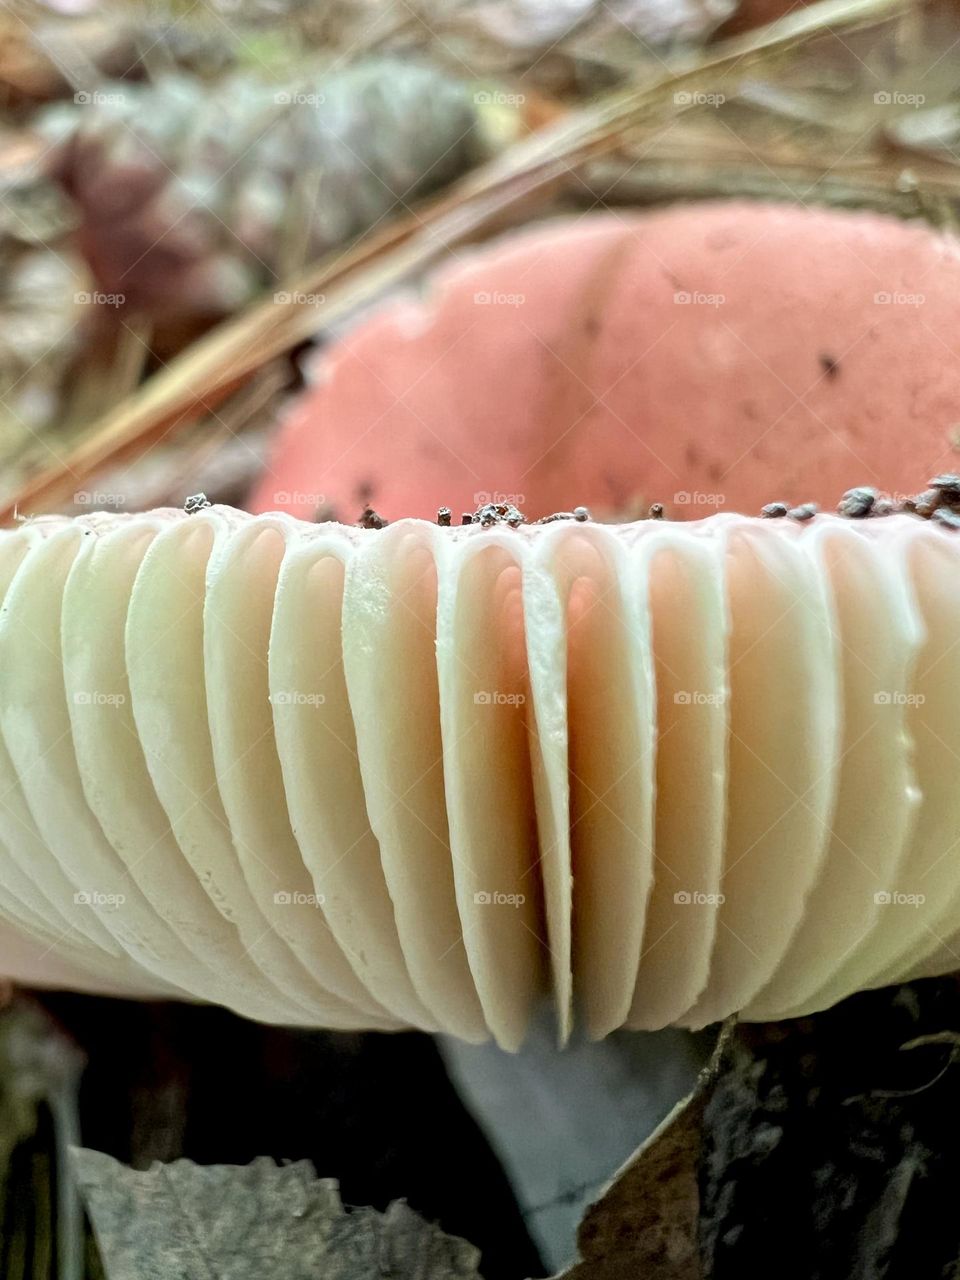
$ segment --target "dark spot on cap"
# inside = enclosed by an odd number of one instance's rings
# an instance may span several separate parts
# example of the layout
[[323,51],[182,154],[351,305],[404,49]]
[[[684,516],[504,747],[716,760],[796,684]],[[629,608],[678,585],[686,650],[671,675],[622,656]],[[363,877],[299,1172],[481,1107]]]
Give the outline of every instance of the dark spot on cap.
[[446,507],[440,507],[437,513],[437,524],[443,527],[449,527],[451,524],[452,512],[450,508]]
[[821,353],[819,356],[819,362],[823,371],[828,378],[832,379],[838,376],[840,367],[837,359],[828,353]]
[[788,513],[789,507],[785,502],[777,501],[765,505],[761,510],[760,514],[762,518],[780,518],[785,517]]

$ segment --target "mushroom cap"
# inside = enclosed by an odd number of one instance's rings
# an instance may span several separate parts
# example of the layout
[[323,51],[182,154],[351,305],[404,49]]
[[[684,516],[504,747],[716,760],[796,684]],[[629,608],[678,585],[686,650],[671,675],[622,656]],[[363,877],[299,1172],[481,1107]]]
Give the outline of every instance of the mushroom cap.
[[771,499],[831,503],[855,475],[880,489],[895,490],[902,477],[954,469],[960,395],[960,259],[955,238],[880,215],[736,202],[679,205],[648,214],[609,213],[551,221],[462,254],[428,281],[427,297],[394,299],[322,353],[314,369],[316,382],[294,402],[254,502],[254,510],[282,509],[309,520],[320,505],[349,520],[368,501],[385,514],[431,517],[442,503],[457,512],[480,505],[483,493],[511,495],[518,504],[550,511],[576,501],[621,518],[637,514],[640,503],[663,501],[677,518],[702,517],[714,507],[754,512]]
[[603,525],[573,519],[535,525],[447,527],[408,518],[378,530],[212,509],[28,521],[0,538],[0,974],[25,982],[219,1002],[260,1021],[345,1028],[424,1028],[517,1048],[539,1000],[553,999],[562,1039],[576,1019],[597,1038],[618,1027],[702,1026],[732,1013],[764,1021],[821,1009],[862,988],[957,968],[960,945],[960,592],[960,538],[944,524],[915,517],[762,519],[722,514],[698,522]]

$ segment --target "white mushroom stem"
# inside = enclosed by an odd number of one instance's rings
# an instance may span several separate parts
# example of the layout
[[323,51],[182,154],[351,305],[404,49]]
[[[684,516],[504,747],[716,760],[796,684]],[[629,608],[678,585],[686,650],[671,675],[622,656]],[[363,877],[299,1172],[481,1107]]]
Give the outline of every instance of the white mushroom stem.
[[538,1000],[553,998],[562,1040],[577,1020],[595,1037],[622,1027],[699,1026],[731,1014],[769,1020],[823,1008],[862,988],[960,967],[960,539],[910,516],[854,521],[824,515],[805,523],[722,515],[697,523],[443,528],[410,519],[373,531],[216,509],[28,521],[0,538],[0,973],[23,982],[219,1002],[257,1020],[338,1028],[420,1028],[518,1047]]

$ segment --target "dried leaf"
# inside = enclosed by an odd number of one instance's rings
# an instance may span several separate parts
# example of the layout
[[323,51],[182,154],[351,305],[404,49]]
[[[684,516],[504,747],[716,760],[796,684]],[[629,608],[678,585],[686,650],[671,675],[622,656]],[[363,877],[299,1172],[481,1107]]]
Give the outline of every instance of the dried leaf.
[[393,1202],[383,1215],[372,1208],[344,1209],[335,1180],[317,1178],[308,1160],[279,1166],[264,1156],[245,1166],[199,1166],[186,1159],[136,1172],[100,1152],[76,1147],[72,1153],[74,1169],[93,1224],[109,1280],[162,1280],[189,1276],[191,1280],[262,1280],[266,1276],[297,1280],[369,1280],[385,1276],[413,1280],[479,1280],[479,1252],[473,1246],[427,1223],[402,1202]]
[[650,1276],[660,1280],[700,1280],[697,1234],[699,1207],[698,1180],[702,1123],[705,1095],[702,1087],[678,1105],[617,1175],[598,1201],[588,1208],[578,1230],[579,1259],[555,1280],[620,1280],[624,1275]]

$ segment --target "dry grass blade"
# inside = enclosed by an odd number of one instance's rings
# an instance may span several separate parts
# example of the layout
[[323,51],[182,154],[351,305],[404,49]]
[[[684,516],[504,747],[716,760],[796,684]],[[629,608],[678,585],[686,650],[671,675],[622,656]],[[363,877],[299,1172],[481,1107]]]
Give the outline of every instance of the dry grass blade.
[[601,200],[618,205],[657,205],[666,200],[698,200],[729,196],[773,200],[796,200],[843,208],[868,208],[897,217],[922,216],[935,225],[955,225],[954,209],[960,204],[960,171],[941,164],[893,155],[869,164],[827,153],[818,162],[784,162],[750,147],[732,147],[728,155],[719,155],[711,142],[699,156],[693,148],[650,146],[640,167],[630,158],[604,161],[584,171],[570,195],[579,204],[590,206]]
[[[322,326],[331,325],[387,290],[403,284],[451,250],[484,236],[561,187],[572,170],[615,151],[627,135],[661,111],[675,111],[674,95],[680,91],[714,91],[719,83],[734,84],[824,32],[848,31],[888,21],[913,8],[910,0],[826,0],[702,54],[689,67],[665,71],[654,83],[602,97],[523,140],[455,185],[446,195],[350,248],[313,266],[286,290],[292,297],[323,294]],[[29,479],[2,512],[3,519],[48,508],[105,465],[147,448],[203,412],[212,412],[225,394],[243,383],[265,363],[318,332],[317,308],[295,302],[278,306],[270,297],[211,332],[92,428],[64,458]]]

